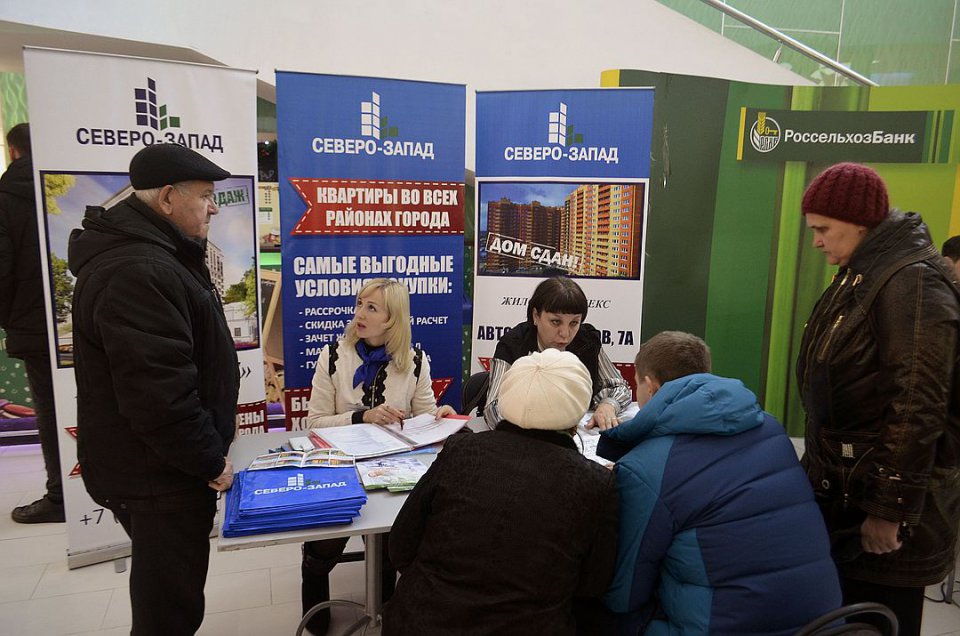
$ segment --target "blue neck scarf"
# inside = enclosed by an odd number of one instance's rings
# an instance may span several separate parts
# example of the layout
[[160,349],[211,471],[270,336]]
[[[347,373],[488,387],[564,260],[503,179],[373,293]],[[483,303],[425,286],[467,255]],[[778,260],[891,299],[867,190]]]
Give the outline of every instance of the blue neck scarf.
[[355,348],[363,363],[356,370],[353,378],[354,388],[364,383],[368,386],[372,386],[378,372],[383,364],[388,363],[392,357],[388,354],[384,345],[377,347],[369,347],[362,339],[357,341]]

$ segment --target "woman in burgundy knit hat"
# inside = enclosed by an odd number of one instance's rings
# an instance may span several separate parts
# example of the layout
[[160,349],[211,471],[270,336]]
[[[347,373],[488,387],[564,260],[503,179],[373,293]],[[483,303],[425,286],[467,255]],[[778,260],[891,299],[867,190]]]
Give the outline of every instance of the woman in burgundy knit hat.
[[954,549],[960,517],[960,359],[960,302],[957,291],[920,215],[890,209],[885,183],[873,169],[852,162],[829,167],[812,181],[803,196],[802,211],[813,234],[813,243],[839,271],[816,305],[804,331],[796,372],[807,417],[804,464],[828,527],[846,604],[872,600],[889,606],[898,615],[901,635],[920,634],[924,587],[942,581],[954,567]]

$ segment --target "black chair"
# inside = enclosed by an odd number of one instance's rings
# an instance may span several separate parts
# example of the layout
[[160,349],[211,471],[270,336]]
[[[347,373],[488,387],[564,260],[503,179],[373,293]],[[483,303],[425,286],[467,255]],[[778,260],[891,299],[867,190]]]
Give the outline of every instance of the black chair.
[[483,371],[472,375],[463,383],[461,399],[462,408],[460,414],[469,416],[476,407],[478,414],[482,418],[485,406],[486,398],[489,385],[489,372]]
[[[809,623],[796,633],[795,636],[831,636],[843,634],[876,635],[897,636],[899,628],[898,621],[894,613],[886,606],[879,603],[863,602],[844,606],[823,615]],[[882,629],[874,625],[855,620],[866,615],[877,615],[882,617],[884,625]]]

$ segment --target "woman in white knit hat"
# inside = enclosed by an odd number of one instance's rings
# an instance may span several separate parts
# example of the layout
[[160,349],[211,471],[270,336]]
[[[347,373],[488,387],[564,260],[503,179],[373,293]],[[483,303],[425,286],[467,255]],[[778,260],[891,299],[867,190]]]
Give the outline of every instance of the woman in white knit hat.
[[573,353],[549,349],[518,359],[505,374],[499,393],[499,406],[503,419],[493,432],[450,437],[440,455],[409,496],[395,522],[390,537],[390,558],[401,574],[395,594],[384,608],[383,634],[475,634],[542,633],[560,636],[577,632],[573,609],[577,599],[597,599],[607,590],[615,563],[618,502],[613,473],[581,456],[571,436],[588,408],[593,391],[589,372]]

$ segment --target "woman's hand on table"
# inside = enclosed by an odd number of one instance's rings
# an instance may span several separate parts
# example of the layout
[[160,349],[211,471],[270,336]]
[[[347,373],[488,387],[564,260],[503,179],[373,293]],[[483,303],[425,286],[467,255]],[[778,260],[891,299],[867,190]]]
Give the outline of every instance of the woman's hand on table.
[[436,421],[452,415],[456,415],[456,412],[452,406],[448,405],[443,405],[439,407],[439,408],[435,416]]
[[606,430],[615,427],[619,424],[616,411],[612,405],[605,401],[597,406],[592,417],[585,427],[590,428],[597,427],[601,430]]
[[400,422],[404,419],[405,413],[401,410],[386,404],[385,404],[366,410],[363,415],[363,421],[366,423],[381,425],[387,425]]

